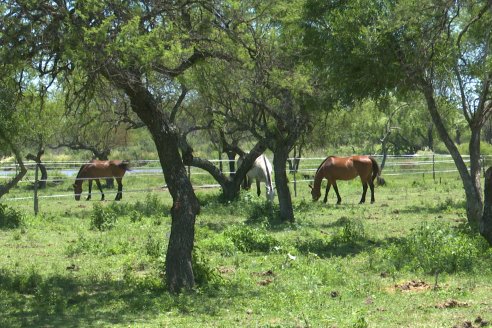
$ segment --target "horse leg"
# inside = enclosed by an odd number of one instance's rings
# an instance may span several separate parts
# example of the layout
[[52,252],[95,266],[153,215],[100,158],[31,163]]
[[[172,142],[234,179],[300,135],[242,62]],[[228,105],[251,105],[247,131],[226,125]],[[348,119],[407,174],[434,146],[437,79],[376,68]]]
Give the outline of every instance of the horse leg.
[[103,192],[101,184],[99,179],[94,180],[96,181],[97,186],[99,189],[101,193],[102,197],[101,196],[101,201],[103,201],[105,197],[104,193]]
[[256,179],[257,195],[260,196],[261,194],[261,188],[259,179]]
[[337,197],[337,205],[340,204],[342,199],[341,199],[338,189],[336,182],[336,180],[333,184],[333,187],[336,193]]
[[374,182],[375,181],[371,180],[369,181],[369,185],[371,193],[371,204],[375,202],[374,189]]
[[363,182],[362,185],[363,183],[363,190],[362,197],[359,203],[359,204],[363,204],[365,201],[366,194],[368,185],[367,182]]
[[118,190],[115,200],[118,201],[122,199],[122,179],[120,178],[116,178],[116,179],[118,186]]
[[91,194],[92,184],[92,180],[88,180],[88,195],[86,199],[87,201],[91,199]]
[[323,202],[326,203],[327,203],[329,190],[330,190],[331,184],[329,181],[326,187],[326,189],[325,196]]

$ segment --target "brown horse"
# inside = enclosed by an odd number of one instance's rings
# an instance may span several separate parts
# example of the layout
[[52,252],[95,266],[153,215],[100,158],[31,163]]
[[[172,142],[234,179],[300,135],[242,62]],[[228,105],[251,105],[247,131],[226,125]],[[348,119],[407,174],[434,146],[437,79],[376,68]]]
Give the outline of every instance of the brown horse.
[[371,203],[375,202],[374,193],[374,180],[380,173],[378,164],[374,158],[370,156],[359,156],[341,157],[329,156],[321,163],[316,172],[314,180],[314,186],[310,185],[313,202],[319,199],[321,195],[320,189],[323,178],[326,178],[328,182],[325,195],[323,202],[326,204],[329,190],[332,184],[338,199],[337,204],[341,204],[341,198],[339,194],[336,182],[338,180],[351,180],[359,176],[360,176],[363,187],[362,199],[359,202],[364,204],[368,183],[371,191]]
[[87,201],[91,199],[92,180],[95,180],[98,187],[102,195],[101,200],[104,200],[104,194],[99,179],[101,178],[114,177],[118,185],[118,191],[115,200],[121,200],[122,196],[122,179],[126,171],[129,170],[129,165],[128,161],[112,160],[101,161],[97,160],[92,160],[91,162],[82,165],[78,173],[74,184],[73,185],[75,197],[75,200],[79,201],[82,191],[82,185],[84,180],[88,180],[89,186]]

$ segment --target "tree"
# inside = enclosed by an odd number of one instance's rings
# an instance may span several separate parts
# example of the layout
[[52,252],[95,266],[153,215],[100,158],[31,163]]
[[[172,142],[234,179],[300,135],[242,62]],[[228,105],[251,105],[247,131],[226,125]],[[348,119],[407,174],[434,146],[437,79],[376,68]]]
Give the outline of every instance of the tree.
[[[215,116],[242,129],[246,129],[259,141],[265,144],[274,154],[274,165],[275,181],[279,202],[281,221],[294,221],[294,215],[286,171],[286,164],[290,152],[303,134],[309,129],[313,110],[316,106],[314,98],[316,88],[312,75],[312,67],[309,62],[304,60],[301,43],[300,15],[303,1],[271,1],[257,2],[242,1],[237,9],[221,12],[224,29],[238,47],[237,60],[225,62],[210,61],[213,69],[204,67],[197,80],[208,81],[207,85],[198,85],[199,92],[210,100],[209,106]],[[230,23],[229,17],[243,17],[239,24]]]
[[22,128],[17,116],[16,117],[17,111],[16,105],[17,101],[15,97],[16,94],[12,79],[4,76],[1,82],[0,91],[0,153],[7,154],[13,154],[15,159],[19,165],[20,171],[9,181],[0,185],[0,198],[6,194],[20,182],[27,172],[22,159],[21,148],[18,144],[18,138],[21,134]]
[[[492,19],[491,1],[404,1],[367,1],[363,0],[347,3],[312,1],[307,8],[306,39],[328,79],[337,83],[339,95],[344,99],[372,96],[377,97],[391,90],[404,94],[410,91],[418,91],[425,101],[427,109],[436,130],[452,157],[459,172],[466,194],[468,224],[476,228],[482,215],[483,206],[480,182],[480,133],[483,125],[492,112],[492,107],[486,101],[491,98],[490,88],[492,69],[490,54],[491,39],[490,26]],[[470,160],[470,172],[452,138],[450,128],[446,126],[443,113],[450,108],[458,109],[465,119],[471,134],[469,146]]]
[[192,256],[195,218],[200,208],[181,158],[179,146],[179,130],[171,115],[176,106],[166,102],[173,90],[171,82],[178,79],[191,68],[209,58],[222,56],[220,45],[224,35],[217,26],[215,4],[204,2],[175,1],[171,2],[131,1],[123,3],[90,0],[66,2],[54,1],[12,1],[2,6],[0,41],[4,50],[1,58],[7,62],[39,62],[43,64],[36,67],[41,75],[55,75],[61,84],[78,79],[77,92],[81,97],[90,98],[101,85],[109,84],[125,93],[133,111],[149,130],[156,146],[166,183],[173,199],[171,232],[166,258],[166,278],[169,290],[175,292],[195,286],[192,265]]

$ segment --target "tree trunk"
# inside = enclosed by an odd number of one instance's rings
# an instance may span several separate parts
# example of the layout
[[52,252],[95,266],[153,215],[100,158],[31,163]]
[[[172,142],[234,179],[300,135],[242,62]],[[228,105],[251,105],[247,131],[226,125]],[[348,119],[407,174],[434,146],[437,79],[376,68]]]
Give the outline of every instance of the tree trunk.
[[[432,119],[441,139],[450,153],[454,161],[461,178],[466,195],[467,215],[468,222],[472,229],[477,229],[480,220],[482,216],[483,208],[483,204],[481,198],[479,179],[473,178],[470,174],[466,165],[457,148],[445,127],[437,108],[437,105],[435,101],[433,88],[431,84],[422,83],[423,91],[427,104],[428,109]],[[473,140],[470,144],[470,152],[478,152],[478,159],[477,156],[470,157],[471,167],[479,167],[480,163],[474,163],[471,161],[480,161],[479,148],[475,150],[475,147],[479,146],[479,140]],[[474,130],[472,126],[472,135]]]
[[24,165],[22,158],[18,149],[0,129],[0,139],[2,139],[8,144],[14,155],[18,164],[19,164],[20,170],[13,179],[6,183],[0,186],[0,199],[11,190],[10,189],[16,186],[19,181],[21,181],[27,172],[27,170]]
[[487,240],[490,245],[492,245],[492,167],[489,167],[485,173],[484,201],[484,206],[483,215],[480,222],[479,229],[481,235]]
[[132,109],[147,127],[153,138],[160,161],[166,183],[173,200],[173,205],[171,211],[171,230],[165,263],[166,267],[166,277],[167,287],[170,292],[176,293],[184,289],[191,289],[195,284],[192,263],[192,255],[194,240],[194,231],[195,217],[199,213],[200,207],[179,152],[179,130],[169,122],[165,114],[159,110],[159,107],[152,95],[145,87],[138,83],[129,83],[127,79],[115,80],[130,98]]
[[294,221],[294,215],[292,206],[292,202],[290,190],[288,186],[288,180],[286,172],[286,165],[289,153],[288,148],[282,145],[278,146],[274,149],[274,157],[273,162],[275,177],[275,183],[279,200],[280,216],[281,221]]
[[193,157],[186,164],[203,169],[212,175],[213,178],[221,185],[223,198],[227,201],[235,200],[239,195],[241,183],[245,178],[247,173],[252,166],[257,157],[259,157],[266,149],[266,147],[262,141],[259,141],[248,154],[244,154],[243,159],[243,163],[233,175],[227,176],[209,161],[204,159]]
[[44,150],[42,146],[41,146],[36,156],[33,156],[35,155],[28,153],[30,154],[26,155],[26,159],[35,161],[41,172],[41,179],[39,180],[38,187],[40,189],[45,189],[48,177],[47,169],[41,161],[41,158],[44,153]]

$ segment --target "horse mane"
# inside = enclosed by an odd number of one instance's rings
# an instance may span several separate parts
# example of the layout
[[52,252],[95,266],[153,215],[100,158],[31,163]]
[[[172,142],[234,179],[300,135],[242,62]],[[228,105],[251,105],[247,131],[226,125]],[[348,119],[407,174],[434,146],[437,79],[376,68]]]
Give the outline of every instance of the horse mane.
[[80,168],[78,172],[76,177],[76,181],[82,181],[80,180],[79,179],[81,175],[82,170],[85,168],[87,164],[83,164]]
[[327,157],[321,162],[321,163],[317,169],[315,175],[316,175],[325,162],[330,158],[336,157],[332,155],[331,155]]

